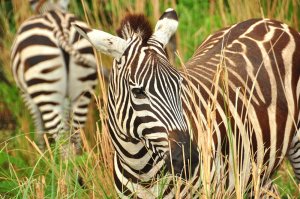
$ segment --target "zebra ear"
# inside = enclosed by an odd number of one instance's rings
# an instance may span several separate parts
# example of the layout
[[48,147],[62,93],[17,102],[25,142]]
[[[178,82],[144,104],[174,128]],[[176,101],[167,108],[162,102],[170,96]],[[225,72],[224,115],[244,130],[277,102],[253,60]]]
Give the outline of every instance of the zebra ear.
[[93,29],[83,28],[76,24],[72,24],[73,27],[85,38],[98,50],[103,53],[111,56],[117,59],[121,57],[127,47],[127,42],[123,39],[121,38],[99,30]]
[[178,18],[176,13],[174,9],[170,8],[168,8],[163,14],[160,18],[155,27],[155,30],[151,38],[158,41],[163,44],[164,48],[169,41],[172,35],[175,34],[176,31],[178,26]]

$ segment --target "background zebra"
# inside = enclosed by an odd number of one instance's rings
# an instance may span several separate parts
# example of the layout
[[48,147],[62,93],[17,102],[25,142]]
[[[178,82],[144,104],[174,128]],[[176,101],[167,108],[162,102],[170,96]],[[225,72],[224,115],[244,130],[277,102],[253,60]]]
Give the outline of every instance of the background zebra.
[[[211,172],[208,180],[216,180],[220,184],[225,184],[229,192],[235,191],[236,180],[240,180],[241,186],[249,186],[249,192],[257,186],[252,181],[255,176],[260,179],[260,186],[270,190],[274,189],[269,178],[287,153],[299,180],[299,138],[300,52],[300,34],[281,22],[267,19],[254,19],[243,22],[217,32],[204,41],[187,64],[185,70],[179,71],[170,65],[164,49],[170,38],[176,31],[178,23],[175,11],[168,8],[157,23],[153,34],[146,18],[141,15],[129,15],[121,23],[118,33],[119,37],[97,30],[88,30],[76,24],[76,29],[92,43],[97,49],[115,58],[112,70],[108,96],[109,130],[115,148],[114,169],[115,187],[121,197],[153,198],[157,197],[172,198],[175,194],[181,198],[193,193],[195,198],[202,196],[197,191],[199,178],[205,157],[211,158],[208,166]],[[189,182],[179,187],[173,182],[174,177],[167,178],[162,182],[156,180],[165,172],[180,175]],[[227,173],[219,173],[220,165],[225,167]],[[237,171],[239,177],[234,177]],[[207,182],[202,182],[202,187]]]
[[68,6],[68,1],[61,0],[56,4],[45,1],[30,0],[33,9],[40,14],[32,17],[23,23],[19,29],[12,47],[11,55],[13,76],[16,82],[21,91],[35,121],[38,145],[42,149],[44,149],[44,140],[43,136],[45,132],[50,140],[56,140],[66,132],[72,128],[71,142],[75,144],[76,149],[76,153],[80,153],[80,139],[79,128],[84,126],[87,118],[88,106],[95,88],[97,75],[96,62],[91,45],[84,38],[83,40],[71,25],[74,22],[78,23],[85,28],[89,27],[83,22],[79,21],[73,14],[65,12]]

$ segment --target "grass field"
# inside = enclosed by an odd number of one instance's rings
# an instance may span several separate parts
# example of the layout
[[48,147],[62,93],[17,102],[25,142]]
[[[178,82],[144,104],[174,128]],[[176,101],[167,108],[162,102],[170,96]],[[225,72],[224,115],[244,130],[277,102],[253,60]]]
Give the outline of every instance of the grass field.
[[[94,101],[91,105],[86,128],[82,130],[84,153],[81,157],[72,157],[68,162],[62,162],[59,158],[57,146],[49,147],[45,153],[40,152],[34,143],[34,128],[30,115],[21,99],[20,94],[14,83],[10,68],[10,48],[17,30],[21,23],[33,14],[27,4],[18,0],[0,0],[0,198],[115,198],[112,175],[112,164],[113,150],[107,133],[106,119],[107,115],[105,107],[106,103],[106,83],[100,78]],[[197,47],[208,35],[225,26],[251,18],[263,17],[277,19],[286,23],[300,31],[300,0],[294,0],[203,0],[199,1],[185,0],[84,0],[72,0],[69,10],[83,20],[88,22],[92,27],[96,27],[108,32],[114,33],[120,22],[127,12],[134,12],[143,13],[148,16],[153,26],[165,9],[169,7],[175,8],[179,16],[179,27],[176,36],[176,45],[178,57],[173,62],[180,68],[180,59],[187,61]],[[289,163],[285,161],[273,178],[278,187],[282,198],[300,198],[300,191]],[[98,54],[99,66],[109,68],[112,61],[109,57]],[[85,179],[86,188],[82,188],[76,180],[79,175]],[[212,198],[212,193],[206,193],[203,198]]]

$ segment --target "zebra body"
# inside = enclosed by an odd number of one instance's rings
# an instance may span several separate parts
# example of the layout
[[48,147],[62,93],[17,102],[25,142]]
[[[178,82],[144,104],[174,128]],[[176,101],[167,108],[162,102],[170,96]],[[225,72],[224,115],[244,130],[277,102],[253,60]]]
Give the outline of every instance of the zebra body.
[[[297,145],[290,143],[293,137],[298,140],[299,128],[300,66],[300,38],[298,33],[287,25],[274,20],[264,19],[252,19],[232,26],[215,33],[205,40],[186,64],[185,72],[183,72],[186,82],[183,87],[183,103],[188,116],[193,123],[194,132],[207,132],[211,128],[215,153],[224,155],[233,160],[229,147],[227,132],[232,131],[235,140],[239,140],[241,149],[237,156],[241,157],[239,161],[241,175],[245,175],[242,183],[246,186],[252,174],[250,171],[252,162],[248,160],[253,158],[255,163],[265,169],[261,172],[262,180],[267,180],[280,164],[287,153],[298,149]],[[211,121],[204,116],[199,119],[194,109],[199,109],[203,116],[210,109],[215,120]],[[229,189],[234,187],[233,172],[229,172]],[[289,158],[294,162],[300,158],[299,154]],[[223,75],[216,86],[216,78],[217,74]],[[195,139],[201,140],[201,136],[195,135]],[[297,163],[292,166],[297,169]],[[196,102],[197,106],[190,102]],[[233,166],[231,161],[229,168]]]
[[[77,30],[102,52],[115,57],[111,75],[108,96],[108,127],[115,150],[114,167],[115,188],[121,197],[151,198],[200,197],[199,188],[207,182],[198,181],[203,174],[204,160],[209,159],[207,167],[210,172],[207,180],[227,187],[228,193],[233,192],[238,178],[243,189],[252,191],[251,182],[255,175],[260,179],[260,186],[270,190],[274,188],[268,179],[285,157],[287,153],[297,174],[299,170],[299,134],[300,50],[300,35],[285,24],[272,20],[265,19],[249,20],[222,30],[212,35],[200,45],[182,71],[178,71],[169,63],[164,48],[177,27],[177,16],[174,10],[168,9],[160,18],[153,33],[146,19],[139,15],[129,15],[122,22],[117,36],[113,36],[98,30],[87,30],[75,25]],[[176,178],[169,173],[183,178],[188,183],[176,184]],[[220,170],[222,165],[225,170],[223,174]],[[159,180],[163,176],[167,176],[163,181]],[[235,177],[236,171],[239,176]]]
[[97,76],[96,63],[92,48],[89,42],[82,38],[70,24],[74,22],[81,24],[85,28],[89,27],[84,22],[80,21],[72,14],[59,9],[50,9],[40,14],[30,18],[22,24],[18,31],[12,47],[11,55],[13,76],[22,93],[35,121],[35,124],[39,146],[43,149],[44,145],[44,140],[43,136],[46,132],[48,137],[55,140],[66,132],[70,130],[70,125],[75,131],[71,137],[71,141],[76,145],[76,149],[80,151],[80,137],[78,129],[84,125],[87,118],[88,106],[91,99],[93,90],[95,89]]

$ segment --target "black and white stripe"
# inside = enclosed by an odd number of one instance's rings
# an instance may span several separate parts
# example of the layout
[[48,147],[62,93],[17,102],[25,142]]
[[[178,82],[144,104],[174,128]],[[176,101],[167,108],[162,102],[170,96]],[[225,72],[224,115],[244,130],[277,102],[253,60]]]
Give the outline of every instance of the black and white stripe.
[[[121,197],[152,198],[174,198],[175,194],[181,198],[190,197],[202,197],[199,191],[199,180],[204,164],[204,158],[212,159],[207,166],[210,171],[209,179],[226,188],[228,193],[233,193],[238,179],[241,190],[249,190],[249,195],[254,190],[251,184],[255,171],[252,166],[253,162],[261,172],[256,174],[260,180],[260,187],[270,190],[275,190],[269,178],[288,153],[298,178],[300,171],[299,113],[300,71],[300,35],[285,24],[270,19],[253,19],[232,26],[215,33],[202,43],[188,62],[184,70],[179,71],[169,64],[164,48],[177,27],[177,17],[174,10],[168,9],[159,20],[153,34],[145,17],[138,15],[129,15],[122,22],[118,38],[98,30],[85,30],[76,25],[77,30],[102,52],[115,56],[108,95],[109,130],[115,150],[114,169],[115,187]],[[158,180],[163,175],[168,176],[171,172],[190,182],[190,187],[184,183],[179,188],[174,182],[174,177],[166,177],[162,180]],[[224,168],[224,173],[218,170]],[[237,171],[239,177],[234,177]]]
[[[266,182],[288,153],[297,177],[297,169],[299,165],[300,156],[291,156],[292,151],[298,151],[299,147],[290,142],[293,136],[294,143],[299,143],[299,93],[300,83],[299,79],[300,69],[300,38],[297,32],[281,22],[268,19],[252,19],[232,26],[214,34],[204,41],[186,65],[186,70],[188,74],[187,82],[183,89],[184,96],[183,100],[186,110],[191,110],[197,108],[191,103],[192,99],[201,104],[200,108],[202,113],[210,109],[211,104],[217,100],[215,107],[215,120],[213,124],[214,133],[217,141],[214,148],[217,153],[228,156],[230,161],[233,158],[228,144],[219,145],[228,142],[225,132],[230,128],[236,140],[241,140],[241,148],[239,154],[239,174],[244,175],[242,184],[246,185],[251,177],[251,163],[249,159],[253,157],[256,164],[266,167],[262,174],[262,186]],[[233,172],[229,172],[228,186],[230,190],[234,188],[234,181]],[[219,85],[215,86],[215,77],[219,73],[229,79],[220,78]],[[206,130],[209,122],[205,117],[201,117],[202,124]],[[188,111],[189,118],[197,118],[197,114],[192,111]],[[195,132],[201,132],[201,127],[194,123]],[[233,167],[233,162],[228,161],[229,167]],[[213,94],[217,89],[217,96]],[[230,124],[227,123],[230,117]]]
[[87,40],[83,39],[71,24],[76,22],[85,28],[89,28],[84,22],[80,21],[72,14],[59,9],[55,6],[50,6],[52,4],[47,4],[48,6],[43,6],[43,11],[39,11],[41,14],[34,16],[22,23],[18,31],[12,47],[11,55],[13,75],[18,86],[21,90],[34,119],[40,147],[43,148],[44,144],[43,134],[47,133],[49,138],[58,139],[64,132],[68,132],[70,127],[75,131],[72,131],[71,141],[75,144],[79,151],[80,145],[80,137],[78,129],[84,126],[87,118],[88,106],[95,88],[97,76],[96,62],[91,45]]

